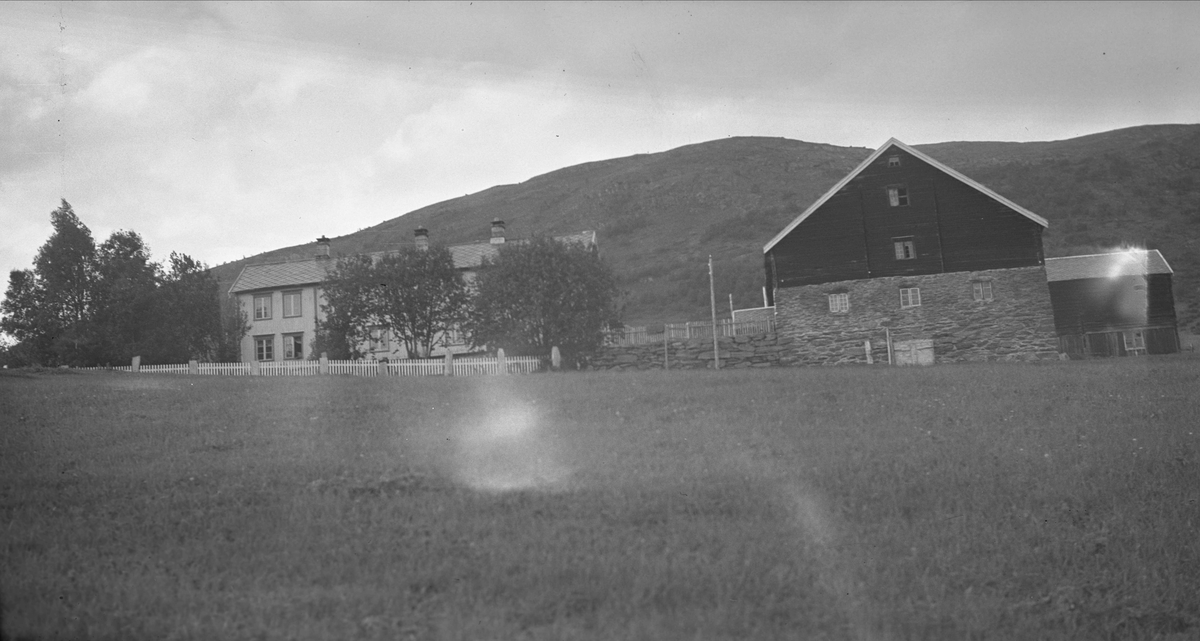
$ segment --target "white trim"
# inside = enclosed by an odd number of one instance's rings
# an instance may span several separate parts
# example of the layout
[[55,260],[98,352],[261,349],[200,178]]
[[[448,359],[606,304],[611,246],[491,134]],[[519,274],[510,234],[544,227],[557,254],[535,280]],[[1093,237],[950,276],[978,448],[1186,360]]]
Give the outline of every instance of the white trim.
[[975,181],[894,138],[890,138],[887,142],[868,157],[795,219],[765,245],[763,250],[764,254],[769,251],[808,217],[818,209],[882,155],[888,149],[894,145],[967,185],[1021,214],[1044,227],[1048,227],[1048,221]]
[[1168,270],[1166,273],[1174,274],[1174,271],[1158,249],[1149,249],[1141,250],[1136,249],[1132,250],[1118,251],[1099,253],[1067,256],[1061,257],[1045,258],[1044,261],[1052,261],[1101,256],[1108,256],[1120,254],[1126,254],[1136,252],[1140,252],[1148,254],[1152,253],[1157,254],[1159,259],[1161,259]]

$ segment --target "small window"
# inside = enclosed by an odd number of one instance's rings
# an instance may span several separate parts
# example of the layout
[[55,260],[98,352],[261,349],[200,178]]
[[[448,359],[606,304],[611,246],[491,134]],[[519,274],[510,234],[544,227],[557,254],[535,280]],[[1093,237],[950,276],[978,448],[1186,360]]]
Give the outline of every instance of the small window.
[[1144,334],[1141,330],[1123,331],[1124,339],[1124,344],[1126,351],[1132,352],[1145,350]]
[[900,291],[900,302],[901,308],[906,308],[919,306],[921,305],[921,301],[919,288],[902,288]]
[[893,207],[909,206],[909,195],[906,186],[889,186],[887,190],[889,205]]
[[894,239],[894,250],[896,260],[908,260],[916,258],[915,249],[915,244],[911,237],[899,238]]
[[975,281],[973,284],[973,297],[975,301],[987,301],[993,299],[992,285],[991,281]]
[[375,327],[370,330],[370,351],[374,352],[379,351],[389,351],[389,333],[385,328]]
[[273,347],[273,335],[255,336],[255,356],[257,361],[270,361],[274,360]]
[[283,292],[283,317],[298,317],[302,315],[302,291],[290,291],[288,292]]
[[888,168],[895,168],[901,166],[901,158],[898,156],[889,156],[887,163]]
[[254,297],[254,319],[259,320],[272,319],[272,298],[270,294]]
[[849,311],[848,293],[839,293],[837,294],[831,294],[828,296],[829,302],[829,311],[835,313],[844,313]]
[[297,333],[295,334],[285,334],[283,337],[283,355],[284,359],[294,360],[303,359],[303,333]]

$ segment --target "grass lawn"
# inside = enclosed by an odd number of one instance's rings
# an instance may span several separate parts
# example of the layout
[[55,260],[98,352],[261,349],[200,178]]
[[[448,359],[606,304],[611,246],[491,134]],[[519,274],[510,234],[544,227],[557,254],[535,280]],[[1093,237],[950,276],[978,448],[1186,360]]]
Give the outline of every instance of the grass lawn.
[[921,369],[812,368],[757,371],[598,373],[479,378],[226,378],[104,374],[0,374],[0,590],[4,632],[8,639],[1055,639],[1197,639],[1200,633],[1200,359],[1169,357],[1041,364],[952,365]]

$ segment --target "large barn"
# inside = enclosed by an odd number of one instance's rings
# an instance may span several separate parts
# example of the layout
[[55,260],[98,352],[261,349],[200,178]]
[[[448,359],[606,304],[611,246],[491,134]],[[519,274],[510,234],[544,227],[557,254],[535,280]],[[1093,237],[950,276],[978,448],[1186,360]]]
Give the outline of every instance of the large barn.
[[1073,358],[1093,356],[1120,356],[1144,354],[1168,354],[1180,351],[1172,287],[1172,269],[1158,250],[1131,250],[1118,252],[1046,259],[1046,269],[1061,351]]
[[763,248],[768,291],[775,308],[779,337],[792,340],[795,352],[790,361],[805,365],[869,362],[917,363],[1058,358],[1058,345],[1042,246],[1042,233],[1048,221],[906,144],[892,138],[790,223]]

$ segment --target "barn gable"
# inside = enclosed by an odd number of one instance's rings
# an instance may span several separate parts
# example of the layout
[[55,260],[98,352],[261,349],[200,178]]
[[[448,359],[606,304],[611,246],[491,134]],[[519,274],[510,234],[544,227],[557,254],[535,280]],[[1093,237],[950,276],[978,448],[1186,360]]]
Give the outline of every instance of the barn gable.
[[971,179],[893,138],[883,145],[763,246],[770,289],[844,280],[1034,266],[1043,264],[1041,234],[1048,221]]

